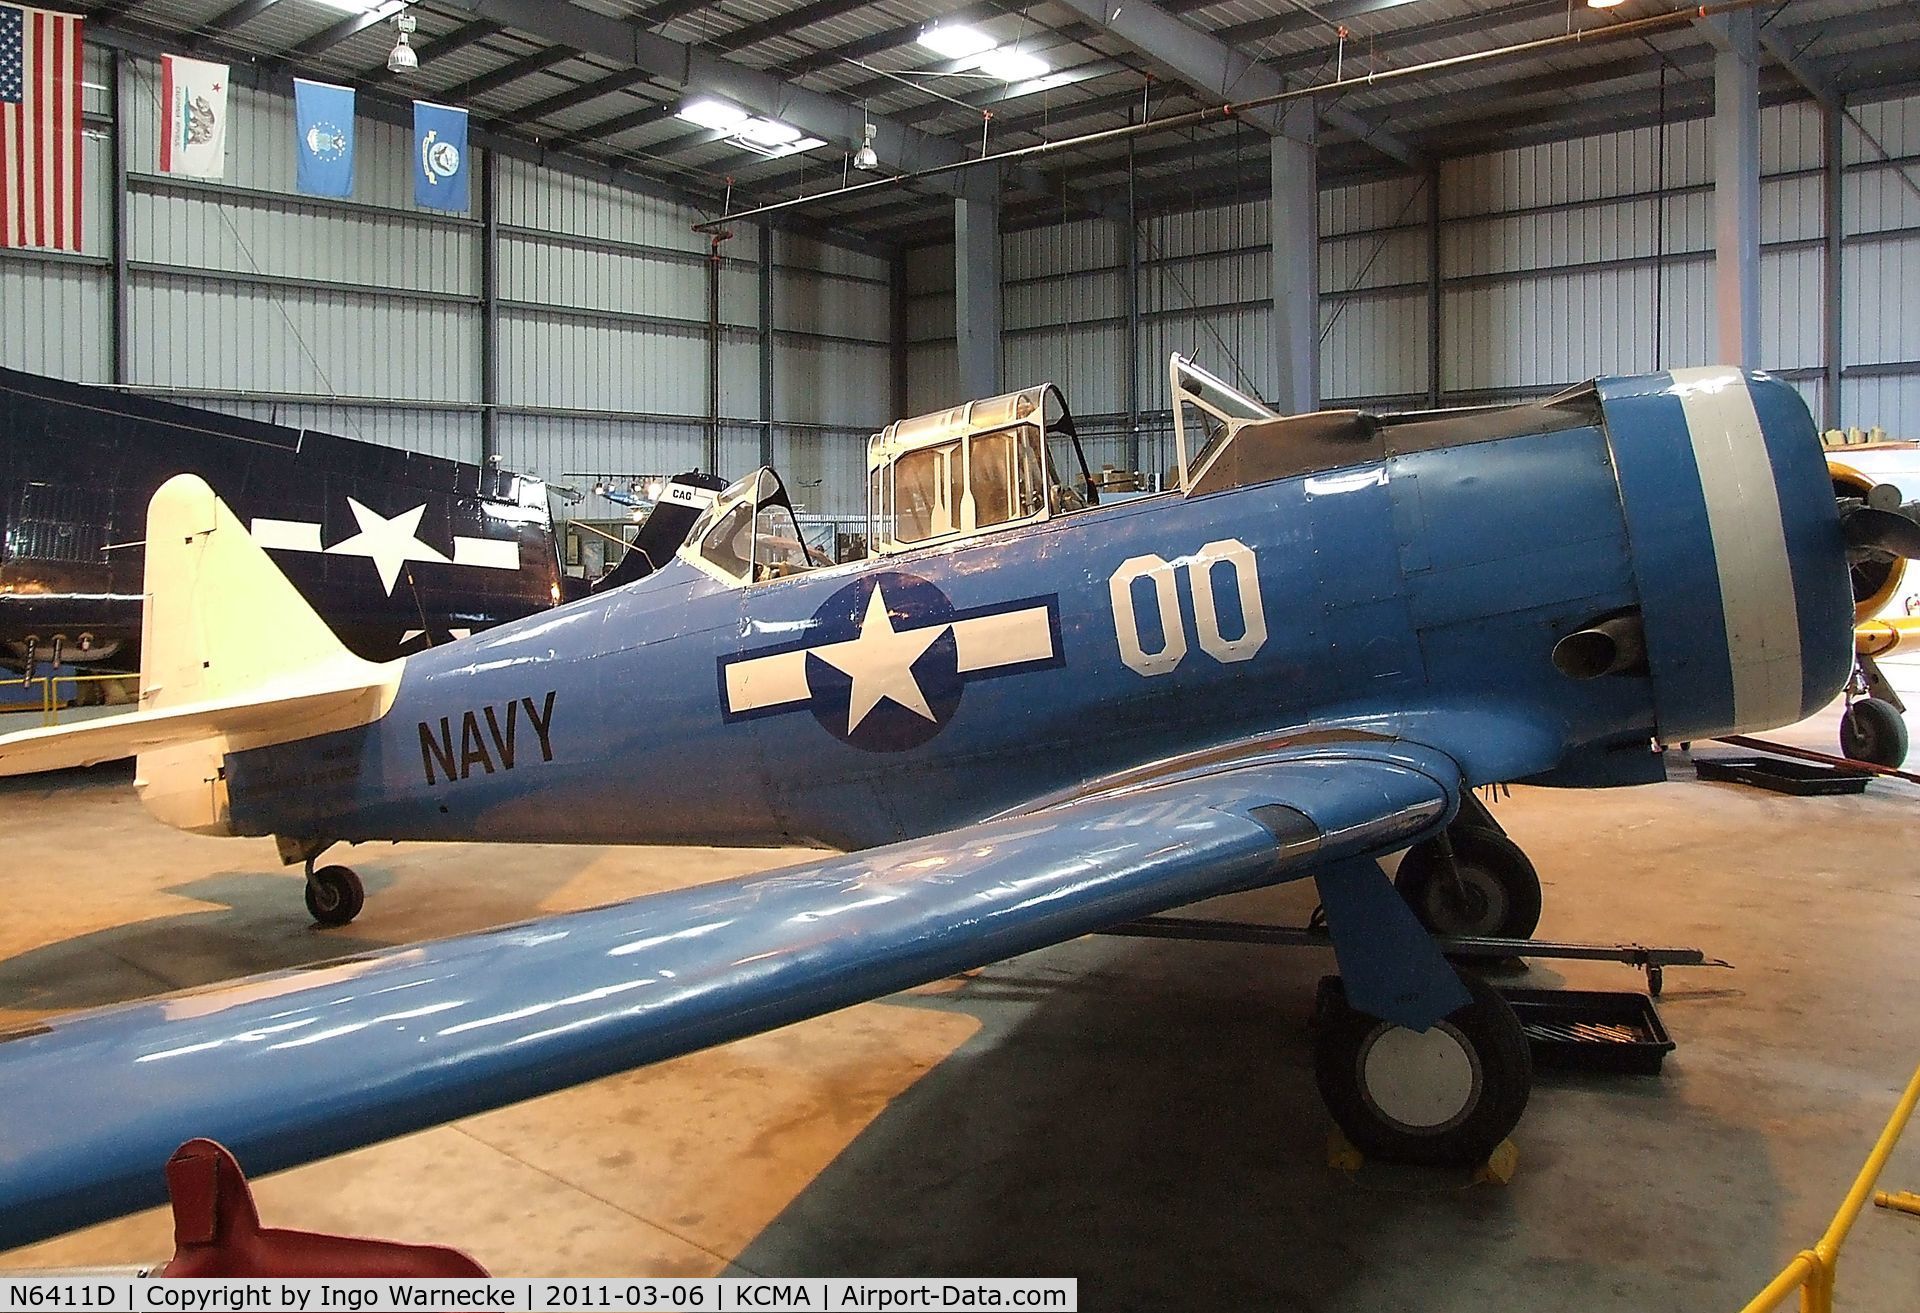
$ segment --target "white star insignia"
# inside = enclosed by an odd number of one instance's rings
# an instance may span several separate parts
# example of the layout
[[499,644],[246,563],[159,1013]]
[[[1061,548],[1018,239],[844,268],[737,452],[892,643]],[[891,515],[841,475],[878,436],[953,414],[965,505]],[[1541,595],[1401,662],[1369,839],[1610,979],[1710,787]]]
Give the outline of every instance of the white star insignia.
[[390,596],[404,563],[410,561],[446,563],[451,559],[418,539],[417,530],[425,509],[424,503],[389,519],[349,497],[348,504],[359,525],[360,533],[325,549],[328,554],[364,556],[373,561],[386,590]]
[[814,655],[851,677],[847,732],[850,736],[881,701],[886,699],[928,721],[937,720],[910,668],[951,626],[939,625],[901,632],[893,628],[890,612],[880,587],[875,586],[862,619],[858,638],[813,649]]

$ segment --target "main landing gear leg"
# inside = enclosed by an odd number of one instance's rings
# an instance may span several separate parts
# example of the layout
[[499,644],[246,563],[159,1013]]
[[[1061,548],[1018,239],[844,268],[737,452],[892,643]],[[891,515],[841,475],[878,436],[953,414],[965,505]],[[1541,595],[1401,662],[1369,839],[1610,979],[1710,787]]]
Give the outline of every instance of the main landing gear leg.
[[343,865],[331,865],[316,869],[316,861],[332,845],[332,841],[299,839],[275,836],[282,860],[288,863],[300,862],[304,864],[306,906],[314,921],[325,928],[343,926],[353,921],[364,907],[365,893],[362,881],[352,869]]
[[1463,797],[1461,811],[1449,829],[1407,850],[1393,882],[1421,922],[1431,932],[1444,935],[1521,939],[1530,938],[1538,924],[1543,899],[1537,871],[1521,849],[1502,831],[1488,810],[1469,792]]
[[1355,860],[1326,868],[1316,878],[1342,976],[1322,987],[1315,1039],[1315,1075],[1331,1115],[1354,1147],[1379,1160],[1429,1165],[1472,1166],[1484,1162],[1516,1126],[1530,1096],[1532,1072],[1526,1037],[1508,1004],[1478,979],[1457,975],[1375,861]]

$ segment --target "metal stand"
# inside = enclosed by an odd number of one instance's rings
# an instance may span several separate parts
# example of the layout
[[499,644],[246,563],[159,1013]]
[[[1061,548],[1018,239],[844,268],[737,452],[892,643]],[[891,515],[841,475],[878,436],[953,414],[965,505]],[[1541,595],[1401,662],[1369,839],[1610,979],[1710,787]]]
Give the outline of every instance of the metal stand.
[[[1706,956],[1701,949],[1685,947],[1652,947],[1636,944],[1602,944],[1462,936],[1434,936],[1434,942],[1447,956],[1480,959],[1546,958],[1619,962],[1645,970],[1649,993],[1657,997],[1662,993],[1666,966],[1731,967],[1730,962]],[[1237,921],[1156,915],[1100,932],[1115,936],[1266,945],[1280,947],[1332,947],[1332,941],[1325,929],[1275,926]]]

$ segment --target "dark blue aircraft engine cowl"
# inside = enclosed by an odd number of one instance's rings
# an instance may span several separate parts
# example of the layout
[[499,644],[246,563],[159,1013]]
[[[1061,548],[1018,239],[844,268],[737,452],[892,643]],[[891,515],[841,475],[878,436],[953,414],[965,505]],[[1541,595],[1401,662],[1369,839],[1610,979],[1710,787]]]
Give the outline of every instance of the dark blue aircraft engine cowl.
[[1822,447],[1806,405],[1794,388],[1763,373],[1714,366],[1598,383],[1642,600],[1646,661],[1653,679],[1658,736],[1671,743],[1776,727],[1809,716],[1841,692],[1852,662],[1852,600],[1836,505]]

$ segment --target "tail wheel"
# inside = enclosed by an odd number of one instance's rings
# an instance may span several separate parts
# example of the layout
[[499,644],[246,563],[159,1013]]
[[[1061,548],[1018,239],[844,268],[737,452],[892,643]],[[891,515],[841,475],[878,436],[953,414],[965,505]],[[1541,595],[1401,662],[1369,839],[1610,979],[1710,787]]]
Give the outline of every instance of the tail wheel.
[[1426,840],[1407,851],[1395,876],[1395,885],[1424,927],[1436,934],[1523,939],[1530,937],[1538,924],[1543,900],[1537,871],[1522,850],[1503,834],[1479,827],[1455,826],[1449,833],[1454,855],[1451,872],[1436,840]]
[[1352,1010],[1337,979],[1323,983],[1314,1054],[1316,1079],[1330,1114],[1351,1143],[1365,1154],[1381,1161],[1434,1166],[1472,1166],[1484,1162],[1517,1125],[1531,1095],[1532,1067],[1526,1037],[1512,1009],[1497,992],[1474,976],[1461,976],[1472,1000],[1422,1033]]
[[1851,704],[1844,715],[1840,726],[1840,742],[1843,753],[1848,758],[1890,768],[1899,768],[1908,756],[1909,734],[1903,717],[1892,704],[1877,698],[1864,698]]
[[334,865],[318,869],[308,878],[305,894],[306,907],[317,924],[329,927],[343,926],[353,921],[363,909],[365,898],[364,886],[355,872],[346,866]]

